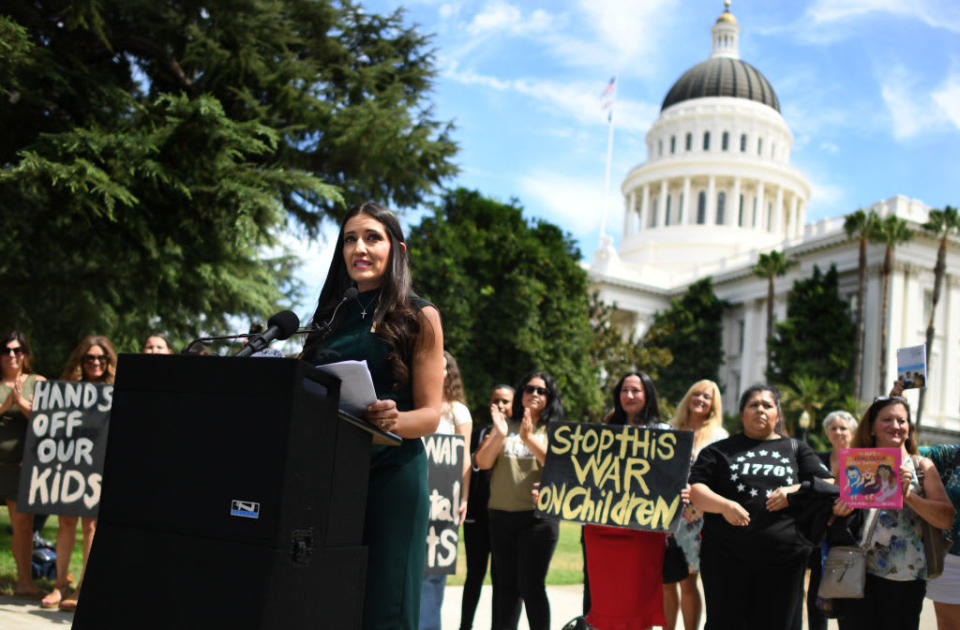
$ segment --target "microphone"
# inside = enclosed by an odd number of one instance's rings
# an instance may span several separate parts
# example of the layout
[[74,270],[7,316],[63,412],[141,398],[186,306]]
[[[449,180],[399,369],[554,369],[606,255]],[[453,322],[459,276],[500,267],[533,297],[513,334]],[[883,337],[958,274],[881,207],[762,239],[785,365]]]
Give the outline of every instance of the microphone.
[[316,328],[321,331],[323,335],[327,335],[339,309],[344,303],[352,299],[356,298],[359,292],[355,286],[350,286],[345,290],[342,298],[335,308],[330,318],[324,323]]
[[250,337],[247,344],[233,356],[240,357],[247,357],[266,348],[275,339],[284,340],[291,336],[299,327],[299,317],[291,311],[285,310],[274,315],[267,322],[267,330],[262,333]]

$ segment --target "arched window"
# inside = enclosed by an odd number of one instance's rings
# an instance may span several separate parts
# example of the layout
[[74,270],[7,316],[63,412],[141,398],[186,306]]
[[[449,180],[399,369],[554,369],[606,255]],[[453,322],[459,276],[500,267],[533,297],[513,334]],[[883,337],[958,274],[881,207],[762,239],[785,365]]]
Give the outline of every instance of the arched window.
[[685,140],[685,150],[687,151],[691,151],[692,149],[692,133],[687,132]]
[[697,224],[705,224],[706,220],[706,194],[704,191],[700,191],[698,195],[697,218]]
[[717,198],[717,202],[716,221],[717,225],[723,225],[724,223],[725,206],[726,196],[724,191],[719,191]]
[[773,229],[773,203],[768,201],[767,216],[767,231],[772,233]]
[[762,138],[758,138],[757,147],[757,153],[758,155],[762,155]]
[[670,153],[673,154],[676,152],[676,136],[671,136],[670,141]]
[[663,142],[661,138],[659,141],[658,139],[658,156],[662,156],[663,154]]
[[703,150],[707,152],[710,148],[710,131],[705,131],[703,137]]
[[740,151],[742,152],[746,152],[747,148],[747,135],[745,134],[741,134],[740,141]]
[[738,215],[738,226],[743,228],[744,224],[744,208],[745,198],[743,194],[740,194],[739,198]]
[[724,131],[722,135],[722,145],[721,147],[722,151],[729,151],[729,131]]
[[653,196],[649,209],[650,210],[648,220],[648,227],[652,228],[656,226],[657,218],[657,214],[659,200],[657,196]]

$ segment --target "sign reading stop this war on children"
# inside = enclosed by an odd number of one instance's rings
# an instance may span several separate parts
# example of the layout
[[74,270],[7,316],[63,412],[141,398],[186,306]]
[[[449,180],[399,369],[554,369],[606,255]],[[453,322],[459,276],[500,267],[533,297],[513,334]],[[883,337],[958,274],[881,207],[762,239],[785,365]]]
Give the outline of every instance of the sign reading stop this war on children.
[[425,572],[432,574],[454,574],[456,570],[459,524],[458,508],[461,502],[462,493],[461,489],[464,457],[467,457],[465,440],[461,435],[433,434],[423,438],[428,464],[429,522],[426,540],[426,551]]
[[17,505],[20,512],[95,517],[98,512],[109,417],[112,403],[113,386],[83,382],[42,381],[35,384],[33,404],[23,455]]
[[548,447],[537,504],[537,513],[544,516],[579,522],[661,532],[672,532],[682,512],[681,490],[686,486],[690,466],[693,432],[582,423],[556,423],[550,425],[548,431]]

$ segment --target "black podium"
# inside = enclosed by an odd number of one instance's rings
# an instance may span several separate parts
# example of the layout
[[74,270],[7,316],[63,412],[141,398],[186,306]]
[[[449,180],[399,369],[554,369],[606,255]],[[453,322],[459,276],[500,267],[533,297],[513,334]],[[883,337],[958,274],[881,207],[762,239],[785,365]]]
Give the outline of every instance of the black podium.
[[122,355],[117,370],[97,529],[72,628],[82,630],[177,629],[360,628],[367,550],[361,546],[371,437],[363,427],[338,418],[339,380],[294,359],[185,356]]

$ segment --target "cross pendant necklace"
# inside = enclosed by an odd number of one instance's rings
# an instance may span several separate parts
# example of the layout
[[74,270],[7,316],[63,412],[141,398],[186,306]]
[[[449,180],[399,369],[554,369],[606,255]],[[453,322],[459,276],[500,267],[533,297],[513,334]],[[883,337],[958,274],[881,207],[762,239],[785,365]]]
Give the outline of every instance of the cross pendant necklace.
[[357,302],[361,307],[361,318],[365,320],[367,314],[367,310],[374,302],[379,300],[379,294],[365,306],[360,302],[359,298],[357,298]]

